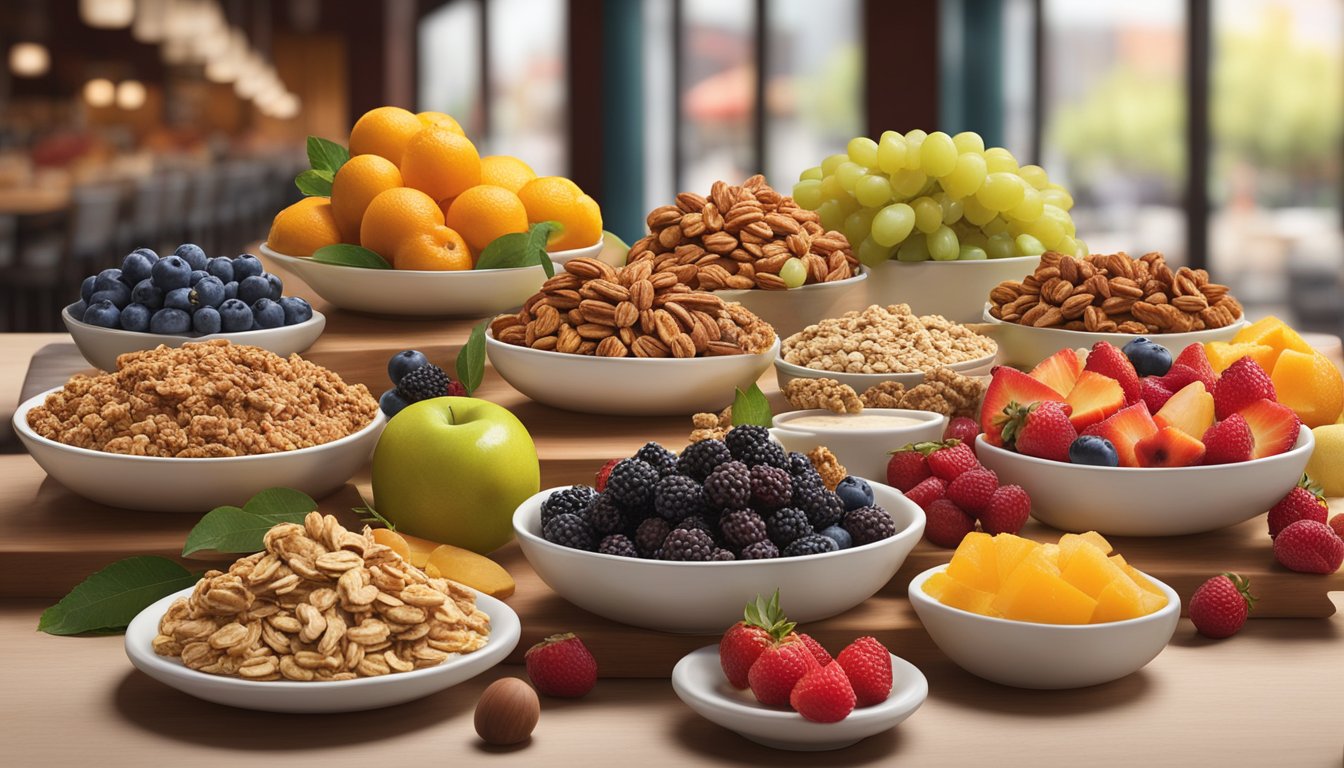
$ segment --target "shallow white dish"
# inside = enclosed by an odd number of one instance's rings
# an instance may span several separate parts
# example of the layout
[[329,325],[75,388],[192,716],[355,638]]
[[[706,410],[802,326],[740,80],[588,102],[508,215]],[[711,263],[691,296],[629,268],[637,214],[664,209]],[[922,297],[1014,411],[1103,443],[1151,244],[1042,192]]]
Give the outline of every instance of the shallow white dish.
[[773,326],[778,336],[784,338],[818,321],[854,310],[861,310],[867,306],[864,285],[867,275],[866,270],[850,278],[832,282],[811,284],[788,290],[732,289],[718,290],[713,293],[726,301],[737,302]]
[[768,369],[779,349],[778,337],[765,353],[693,358],[615,358],[544,351],[498,341],[488,330],[485,343],[490,363],[506,382],[534,401],[572,411],[617,415],[688,415],[696,412],[717,411],[732,401],[735,388],[747,389]]
[[868,303],[887,305],[905,303],[917,314],[937,314],[959,323],[978,322],[990,291],[1002,281],[1018,280],[1034,271],[1041,259],[1037,255],[1002,259],[908,262],[890,260],[872,268],[867,285]]
[[[908,373],[874,373],[870,374],[827,371],[809,368],[785,361],[782,353],[775,361],[776,376],[781,390],[790,381],[796,378],[831,378],[849,386],[860,394],[872,386],[885,381],[894,381],[902,384],[909,389],[923,382],[925,374],[920,371]],[[997,359],[997,354],[991,354],[979,358],[945,366],[961,374],[970,376],[987,375],[995,364]]]
[[305,282],[323,299],[342,309],[378,314],[428,316],[481,317],[518,307],[541,286],[546,278],[542,265],[505,269],[446,271],[431,271],[360,268],[329,264],[279,253],[262,243],[259,251],[277,265]]
[[314,310],[312,318],[302,323],[270,329],[203,335],[168,335],[105,328],[84,323],[69,312],[71,304],[62,310],[62,319],[81,354],[92,366],[107,371],[116,371],[116,358],[124,353],[156,348],[161,344],[175,349],[185,343],[224,338],[234,343],[259,347],[284,357],[307,350],[321,334],[326,324],[326,316]]
[[[560,267],[571,260],[584,257],[593,258],[600,258],[605,245],[605,237],[595,244],[587,247],[548,252],[553,263]],[[611,265],[618,267],[623,265],[617,264]]]
[[1167,605],[1152,614],[1135,619],[1091,625],[1058,625],[1008,620],[980,615],[942,604],[923,590],[923,585],[931,575],[947,568],[946,564],[922,572],[911,581],[908,590],[909,600],[931,638],[950,659],[972,674],[1004,685],[1036,689],[1065,689],[1096,685],[1124,677],[1145,666],[1163,650],[1176,629],[1180,615],[1180,597],[1164,582],[1147,577],[1166,594]]
[[840,749],[887,730],[904,721],[920,707],[928,696],[928,683],[923,674],[912,664],[892,653],[892,691],[886,700],[873,706],[856,708],[843,720],[833,723],[818,723],[807,720],[795,712],[762,706],[748,690],[736,690],[727,680],[719,662],[717,644],[696,650],[681,659],[672,672],[672,686],[678,697],[693,710],[707,719],[757,743],[777,749],[801,751],[820,751]]
[[802,417],[819,415],[843,418],[851,415],[838,415],[826,410],[805,410],[782,413],[774,416],[771,436],[788,450],[805,453],[820,445],[827,446],[849,473],[866,478],[885,478],[890,452],[912,443],[941,440],[948,418],[935,412],[900,409],[865,408],[862,413],[851,416],[889,416],[916,419],[918,423],[887,428],[857,430],[838,427],[792,426],[795,420]]
[[1230,341],[1248,322],[1244,317],[1232,324],[1222,328],[1182,333],[1146,334],[1102,333],[1066,330],[1058,328],[1039,328],[1000,321],[989,314],[989,303],[983,303],[980,321],[988,325],[977,330],[997,340],[999,345],[1001,362],[1028,369],[1064,348],[1091,348],[1096,342],[1106,341],[1120,348],[1142,334],[1169,349],[1174,357],[1189,344],[1216,341]]
[[1240,463],[1174,468],[1097,467],[1058,462],[1019,454],[987,443],[982,435],[976,438],[976,453],[982,464],[997,473],[1000,482],[1022,485],[1032,499],[1032,516],[1052,527],[1071,532],[1095,531],[1110,536],[1172,536],[1207,532],[1244,522],[1266,511],[1294,487],[1302,475],[1315,443],[1310,429],[1301,426],[1297,442],[1291,450],[1275,456]]
[[302,682],[283,680],[261,682],[205,673],[187,668],[179,659],[161,656],[154,652],[151,645],[162,616],[176,599],[189,596],[194,588],[187,588],[153,603],[135,617],[127,628],[124,645],[127,655],[134,666],[152,678],[197,698],[234,707],[282,713],[327,713],[360,711],[395,705],[428,696],[474,677],[501,662],[517,645],[520,635],[520,622],[513,610],[499,600],[477,593],[477,605],[490,617],[491,633],[485,646],[472,653],[455,656],[436,666],[400,673],[341,681]]
[[871,481],[877,503],[890,513],[898,529],[894,536],[879,542],[823,554],[764,560],[716,562],[674,562],[621,557],[573,549],[546,541],[541,535],[540,503],[558,487],[541,491],[518,506],[512,522],[520,547],[537,573],[554,591],[579,607],[612,620],[650,629],[681,633],[720,633],[741,618],[744,604],[759,594],[771,594],[776,588],[785,596],[789,618],[799,622],[815,621],[838,614],[866,600],[890,581],[922,534],[925,522],[924,511],[893,488]]
[[319,499],[342,485],[368,461],[387,420],[380,409],[368,425],[351,435],[322,445],[280,453],[218,458],[173,458],[123,455],[70,446],[37,435],[27,423],[27,413],[60,387],[42,393],[20,404],[12,420],[15,431],[34,460],[55,480],[80,496],[108,506],[139,510],[202,513],[222,505],[241,505],[258,492],[270,487],[290,487]]

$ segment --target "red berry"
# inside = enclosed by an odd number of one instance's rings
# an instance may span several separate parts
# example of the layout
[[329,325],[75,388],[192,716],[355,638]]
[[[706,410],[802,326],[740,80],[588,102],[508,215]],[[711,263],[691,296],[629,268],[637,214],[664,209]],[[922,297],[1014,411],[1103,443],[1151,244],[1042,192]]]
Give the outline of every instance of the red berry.
[[927,460],[930,471],[935,476],[949,482],[964,472],[981,466],[974,453],[966,443],[957,442],[929,453]]
[[759,702],[768,706],[788,706],[793,688],[806,673],[820,666],[816,659],[801,640],[794,635],[765,649],[749,670],[749,686]]
[[966,535],[975,529],[975,518],[968,514],[950,500],[944,498],[935,500],[925,507],[926,517],[925,538],[935,545],[949,549],[955,549]]
[[769,600],[760,595],[753,601],[747,603],[744,612],[744,620],[737,623],[724,634],[719,646],[719,655],[721,666],[730,684],[739,689],[747,688],[750,668],[766,648],[788,636],[793,631],[795,624],[786,619],[779,607],[779,594],[777,590]]
[[1047,401],[1016,409],[1003,429],[1003,440],[1021,454],[1062,462],[1069,462],[1068,452],[1073,440],[1077,438],[1077,432],[1069,418],[1070,408],[1067,404]]
[[1188,611],[1189,617],[1199,633],[1214,639],[1229,637],[1237,632],[1244,625],[1249,611],[1253,606],[1255,598],[1249,591],[1249,581],[1233,573],[1225,573],[1208,580],[1197,589],[1189,602]]
[[1212,389],[1216,418],[1220,420],[1226,419],[1257,400],[1266,399],[1277,402],[1275,388],[1268,374],[1250,356],[1239,358],[1225,369]]
[[830,654],[818,641],[808,634],[804,633],[798,633],[798,637],[817,661],[820,666],[825,666],[831,663],[833,660]]
[[459,381],[455,380],[451,380],[447,386],[447,395],[450,396],[466,397],[468,394],[463,384]]
[[1215,423],[1206,430],[1202,438],[1206,451],[1203,461],[1205,465],[1236,463],[1250,460],[1254,447],[1253,434],[1248,423],[1239,413],[1231,416]]
[[1331,574],[1338,570],[1344,561],[1344,542],[1329,525],[1315,520],[1299,520],[1288,525],[1275,537],[1273,547],[1276,560],[1290,570],[1306,573]]
[[1330,518],[1329,525],[1341,539],[1344,539],[1344,513],[1339,513]]
[[594,486],[596,490],[600,493],[604,491],[609,477],[613,469],[622,459],[612,459],[605,463],[596,474]]
[[892,674],[891,657],[887,648],[870,635],[856,640],[840,652],[836,660],[844,669],[854,690],[858,707],[870,706],[886,700],[890,695],[892,684]]
[[925,454],[912,445],[892,453],[887,466],[887,484],[904,492],[908,491],[922,481],[931,475]]
[[1145,403],[1151,413],[1157,413],[1175,393],[1165,386],[1159,377],[1149,376],[1141,379],[1141,398]]
[[525,654],[526,671],[534,687],[542,694],[555,697],[574,698],[583,696],[594,687],[597,677],[597,665],[594,658],[580,639],[572,633],[564,633],[550,636],[530,648]]
[[830,664],[823,667],[816,667],[803,676],[791,690],[788,700],[790,706],[807,720],[822,723],[833,723],[844,719],[855,708],[856,696],[844,669],[838,664]]
[[986,508],[979,516],[982,529],[987,533],[992,534],[1006,533],[1017,534],[1025,524],[1030,514],[1031,506],[1030,497],[1021,486],[1010,484],[999,487],[993,494]]
[[991,469],[973,469],[960,475],[948,484],[946,492],[947,498],[972,515],[979,515],[988,505],[991,497],[999,487],[997,476]]
[[917,504],[922,508],[927,509],[928,505],[934,501],[946,497],[947,482],[938,477],[930,476],[911,489],[905,492],[906,497]]
[[943,440],[958,439],[970,446],[974,452],[975,446],[975,439],[981,432],[980,424],[975,419],[964,416],[959,416],[951,419],[945,429],[943,436]]
[[1325,523],[1327,518],[1328,507],[1319,490],[1309,485],[1305,485],[1308,481],[1305,475],[1301,484],[1295,487],[1269,510],[1267,519],[1270,537],[1275,537],[1291,523],[1305,519]]
[[1125,397],[1126,405],[1131,405],[1141,398],[1141,386],[1139,377],[1131,362],[1121,349],[1105,341],[1098,341],[1090,350],[1083,370],[1093,371],[1114,379],[1120,384]]

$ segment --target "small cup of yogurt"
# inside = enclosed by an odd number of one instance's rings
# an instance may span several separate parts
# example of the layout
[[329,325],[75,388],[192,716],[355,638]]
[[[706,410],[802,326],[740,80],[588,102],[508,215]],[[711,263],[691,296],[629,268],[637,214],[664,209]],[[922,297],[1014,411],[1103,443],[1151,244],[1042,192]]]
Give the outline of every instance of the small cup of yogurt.
[[778,414],[773,420],[772,436],[788,450],[806,452],[820,445],[826,445],[851,474],[885,483],[888,453],[910,443],[941,440],[948,418],[935,412],[903,409],[867,408],[856,414],[842,414],[820,409],[795,411]]

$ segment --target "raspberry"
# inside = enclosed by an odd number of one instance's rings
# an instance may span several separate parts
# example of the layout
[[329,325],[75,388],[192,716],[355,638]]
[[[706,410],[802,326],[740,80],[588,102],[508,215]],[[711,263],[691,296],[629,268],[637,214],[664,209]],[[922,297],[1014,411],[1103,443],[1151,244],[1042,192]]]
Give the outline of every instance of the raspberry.
[[783,556],[789,557],[818,554],[837,551],[838,547],[837,543],[830,538],[813,533],[809,533],[790,543],[783,551]]
[[806,515],[802,510],[792,507],[784,507],[771,514],[766,520],[768,537],[776,546],[784,547],[801,537],[810,534],[813,530]]
[[991,497],[999,487],[997,476],[991,469],[973,469],[959,475],[948,484],[946,491],[947,498],[972,515],[978,515],[988,506]]
[[731,461],[720,465],[704,480],[704,494],[707,502],[713,507],[718,509],[747,507],[751,498],[751,486],[750,475],[747,465],[739,461]]
[[934,501],[945,497],[946,493],[947,483],[937,476],[930,476],[905,493],[906,497],[917,504],[922,508],[927,509],[928,505]]
[[654,467],[664,477],[676,472],[677,460],[677,455],[656,442],[648,442],[635,453],[634,457],[642,460]]
[[659,516],[671,522],[675,522],[692,515],[703,515],[706,510],[705,492],[699,483],[692,479],[683,475],[669,475],[657,481],[654,493],[654,509]]
[[606,492],[611,494],[616,502],[627,510],[637,510],[648,506],[653,500],[654,488],[659,479],[658,471],[641,459],[624,459],[614,467],[608,479]]
[[599,494],[593,497],[584,514],[585,519],[597,534],[602,535],[614,533],[624,528],[626,523],[624,515],[612,497],[607,494]]
[[720,440],[710,439],[691,444],[683,451],[678,459],[676,467],[677,471],[694,479],[701,482],[719,465],[732,460],[733,456],[726,445]]
[[720,529],[725,540],[731,546],[741,550],[753,543],[768,539],[767,527],[763,518],[755,511],[748,509],[735,509],[724,513],[720,521]]
[[543,527],[557,515],[566,513],[578,516],[585,517],[589,506],[596,495],[593,489],[584,485],[574,485],[568,488],[553,492],[542,502],[540,513],[541,523]]
[[786,470],[766,465],[758,465],[751,468],[750,473],[751,499],[758,508],[773,509],[789,503],[792,496],[792,479]]
[[732,561],[736,560],[736,556],[730,550],[722,548],[717,548],[713,550],[709,559],[712,561]]
[[819,666],[825,666],[833,662],[834,660],[826,649],[817,640],[807,633],[798,633],[799,640],[804,643],[808,650],[817,661]]
[[804,484],[795,487],[792,502],[793,506],[804,511],[811,525],[817,529],[823,529],[839,521],[844,512],[844,504],[838,496],[821,485]]
[[660,555],[660,559],[672,561],[707,561],[712,557],[715,546],[711,536],[706,531],[695,529],[676,529],[669,533],[663,543]]
[[638,558],[638,552],[633,542],[623,534],[613,534],[605,537],[599,544],[598,553],[633,558]]
[[1209,579],[1196,590],[1189,601],[1188,614],[1197,631],[1207,637],[1217,639],[1226,638],[1237,632],[1243,626],[1256,599],[1250,592],[1250,581],[1234,573],[1226,573]]
[[780,557],[780,552],[777,546],[771,540],[765,539],[748,545],[742,549],[740,559],[744,560],[769,559]]
[[594,551],[597,543],[591,526],[579,516],[571,513],[562,513],[555,516],[543,526],[543,539],[562,546],[581,550]]
[[892,672],[890,651],[872,636],[865,636],[856,640],[840,652],[836,660],[845,671],[855,692],[858,706],[871,706],[886,700],[890,694],[892,686]]
[[729,431],[725,438],[725,442],[734,459],[741,461],[749,467],[760,464],[786,469],[791,465],[782,447],[771,439],[767,428],[755,425],[740,425]]
[[955,550],[965,535],[973,531],[975,526],[975,519],[949,500],[944,498],[935,500],[925,507],[927,520],[924,537],[937,546]]
[[412,403],[433,398],[448,396],[451,380],[442,368],[431,363],[415,369],[403,376],[396,389],[408,403]]
[[619,459],[611,459],[603,465],[595,475],[594,487],[599,493],[605,490],[606,484],[612,470],[621,460]]
[[887,483],[903,492],[907,492],[931,475],[925,455],[920,451],[915,449],[913,445],[892,453],[887,466],[886,475]]
[[1031,504],[1030,498],[1025,490],[1018,485],[1008,484],[1000,487],[993,493],[987,506],[979,515],[981,526],[984,532],[992,534],[1005,533],[1017,534],[1025,524],[1030,514]]
[[1285,527],[1273,541],[1273,552],[1278,563],[1291,570],[1304,573],[1334,574],[1344,562],[1344,543],[1328,524],[1314,520],[1302,519],[1292,523]]
[[980,467],[978,460],[968,444],[958,442],[954,445],[936,450],[928,455],[927,461],[930,472],[945,481],[950,482],[963,472]]
[[895,534],[896,528],[894,521],[884,509],[874,506],[864,506],[846,513],[841,525],[850,535],[855,546],[863,545],[888,538]]
[[660,518],[655,517],[646,519],[638,525],[634,539],[637,550],[642,557],[652,558],[662,546],[671,529],[667,521]]
[[465,397],[469,396],[464,385],[460,382],[455,380],[450,380],[447,389],[447,395],[457,397]]

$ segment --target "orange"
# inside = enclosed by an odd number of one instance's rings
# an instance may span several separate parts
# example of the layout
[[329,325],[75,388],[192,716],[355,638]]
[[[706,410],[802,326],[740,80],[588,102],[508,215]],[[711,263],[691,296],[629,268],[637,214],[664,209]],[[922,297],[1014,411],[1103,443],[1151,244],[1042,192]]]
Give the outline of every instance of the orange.
[[456,231],[445,226],[438,226],[425,233],[416,234],[402,241],[395,253],[395,264],[398,269],[433,271],[447,271],[468,270],[472,268],[472,254],[466,243]]
[[345,242],[359,243],[361,217],[374,197],[385,190],[403,186],[402,175],[393,162],[377,154],[364,154],[353,157],[340,167],[334,178],[331,197],[333,212]]
[[576,184],[567,178],[551,176],[538,178],[529,182],[519,190],[518,195],[526,208],[529,222],[557,221],[561,226],[561,231],[552,234],[547,248],[553,251],[587,247],[599,243],[602,237],[602,220],[600,208],[590,196],[584,194]]
[[1280,355],[1270,375],[1279,402],[1292,409],[1306,426],[1313,428],[1336,422],[1344,408],[1344,376],[1326,356],[1314,350],[1303,352],[1286,348]]
[[516,193],[529,182],[537,178],[536,174],[531,167],[516,157],[504,155],[498,155],[481,158],[481,183],[502,187]]
[[501,235],[517,232],[526,232],[528,228],[528,217],[524,205],[514,193],[504,188],[490,185],[478,185],[466,190],[455,199],[449,208],[445,220],[447,224],[461,234],[474,254],[480,254],[488,244]]
[[433,228],[444,225],[443,215],[434,200],[420,191],[406,187],[397,187],[380,193],[371,201],[362,219],[360,230],[360,245],[381,255],[395,265],[395,254],[402,241],[417,235],[430,232]]
[[426,111],[415,114],[423,127],[434,127],[443,128],[452,132],[465,136],[465,132],[457,120],[446,113],[433,111]]
[[352,156],[371,153],[381,156],[395,163],[399,163],[407,144],[413,136],[422,130],[423,125],[416,115],[402,108],[387,106],[373,109],[362,115],[352,128],[349,141],[349,150]]
[[306,197],[277,213],[267,238],[268,246],[279,252],[292,256],[310,257],[314,251],[322,247],[342,242],[329,198],[318,196]]
[[406,185],[421,190],[437,201],[458,195],[468,188],[479,184],[481,179],[481,162],[475,146],[464,136],[442,128],[426,128],[414,136],[407,145],[400,166]]

